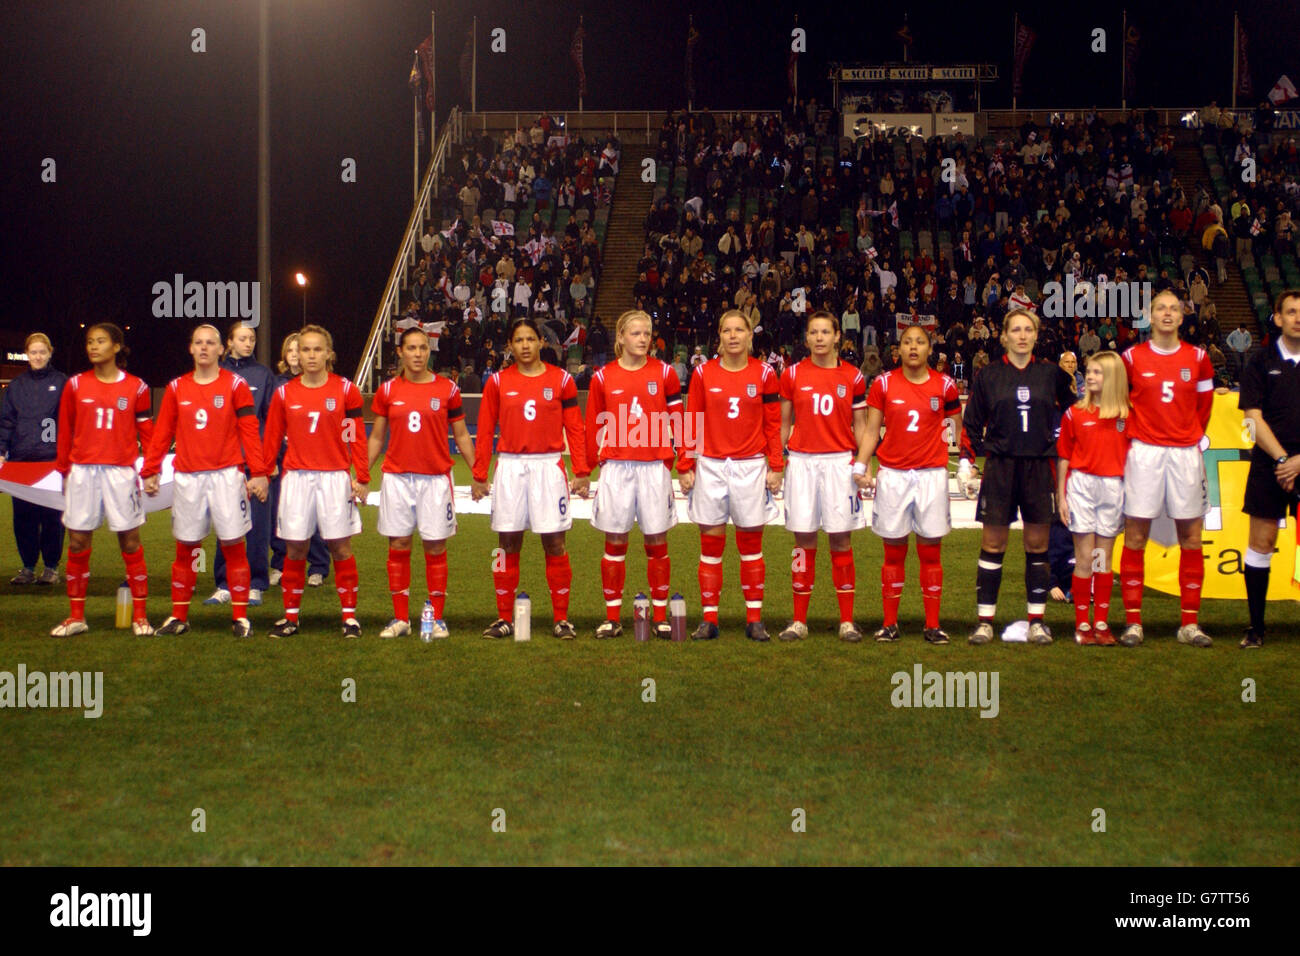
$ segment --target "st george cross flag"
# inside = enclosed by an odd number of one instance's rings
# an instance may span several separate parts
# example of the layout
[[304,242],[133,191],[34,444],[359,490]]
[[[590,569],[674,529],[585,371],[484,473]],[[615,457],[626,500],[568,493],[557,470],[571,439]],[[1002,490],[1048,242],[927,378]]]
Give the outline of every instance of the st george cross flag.
[[493,233],[497,236],[514,236],[515,233],[514,224],[510,222],[502,220],[492,220],[492,227]]
[[[0,492],[9,494],[16,498],[49,508],[62,511],[66,505],[62,489],[62,477],[56,469],[56,461],[41,462],[5,462],[0,465]],[[160,489],[157,496],[142,495],[145,511],[150,513],[171,508],[173,496],[173,454],[167,454],[163,460],[159,477]],[[135,465],[137,472],[143,467],[143,458],[138,458]]]
[[1282,75],[1273,87],[1268,96],[1270,103],[1275,106],[1279,106],[1296,99],[1300,96],[1294,84],[1287,75]]

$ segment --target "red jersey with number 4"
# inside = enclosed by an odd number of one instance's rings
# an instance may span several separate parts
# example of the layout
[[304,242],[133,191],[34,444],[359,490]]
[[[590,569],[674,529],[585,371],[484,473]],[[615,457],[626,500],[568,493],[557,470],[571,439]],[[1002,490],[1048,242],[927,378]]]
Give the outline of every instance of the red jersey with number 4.
[[685,428],[687,450],[678,469],[692,470],[696,455],[717,459],[747,459],[767,456],[769,467],[779,472],[784,466],[780,435],[779,381],[776,374],[769,365],[751,357],[741,371],[730,371],[723,367],[718,357],[696,367],[688,393],[688,414],[692,423],[702,421],[702,426]]
[[866,382],[860,371],[851,365],[841,362],[830,368],[815,365],[810,357],[805,359],[786,369],[780,379],[779,387],[781,399],[792,402],[793,425],[788,444],[789,450],[809,454],[819,454],[843,451],[856,452],[858,445],[853,432],[854,410],[866,408]]
[[400,376],[384,382],[374,396],[371,408],[377,417],[387,419],[388,440],[382,472],[445,475],[453,469],[449,447],[449,425],[464,418],[460,391],[456,383],[445,377],[436,376],[430,382],[414,383]]
[[99,381],[92,369],[68,379],[60,400],[57,445],[57,470],[66,477],[72,464],[87,464],[133,466],[138,455],[137,447],[147,450],[153,433],[152,402],[148,386],[138,377],[119,370],[117,380],[109,383]]
[[586,415],[587,461],[592,462],[611,460],[648,461],[661,460],[670,466],[674,456],[674,432],[680,428],[682,405],[680,382],[673,368],[657,358],[650,357],[640,369],[627,370],[616,361],[608,363],[594,375],[589,387]]
[[242,378],[223,367],[213,382],[198,384],[192,372],[173,380],[164,392],[156,424],[141,474],[145,478],[160,473],[162,460],[175,439],[176,443],[174,470],[187,473],[216,470],[247,464],[253,476],[266,476],[254,402],[250,388]]
[[908,380],[900,368],[882,374],[874,380],[867,396],[867,406],[882,411],[885,433],[876,450],[876,457],[883,466],[898,470],[948,467],[949,447],[945,434],[946,420],[962,410],[956,385],[949,376],[930,370],[927,380],[921,383],[914,383]]
[[1183,342],[1171,353],[1159,351],[1149,341],[1126,349],[1123,355],[1130,386],[1130,400],[1133,407],[1128,422],[1131,439],[1153,445],[1182,447],[1197,445],[1205,433],[1212,409],[1214,381],[1213,367],[1205,350]]
[[307,387],[300,375],[280,386],[272,397],[264,438],[264,455],[268,469],[273,465],[282,441],[287,440],[287,449],[283,465],[284,471],[348,471],[350,465],[355,469],[356,479],[363,484],[369,484],[368,454],[363,412],[363,398],[358,388],[347,378],[331,373],[320,387]]
[[1070,470],[1102,477],[1119,477],[1123,475],[1130,442],[1131,429],[1124,418],[1101,419],[1097,408],[1086,409],[1076,405],[1066,410],[1062,418],[1057,444],[1057,458],[1068,461]]
[[499,453],[524,454],[563,453],[567,439],[574,475],[581,477],[591,473],[587,463],[585,429],[578,403],[576,384],[568,372],[544,362],[542,374],[527,377],[514,364],[493,374],[484,385],[477,426],[474,478],[486,482],[494,434],[500,425],[500,437],[496,449]]

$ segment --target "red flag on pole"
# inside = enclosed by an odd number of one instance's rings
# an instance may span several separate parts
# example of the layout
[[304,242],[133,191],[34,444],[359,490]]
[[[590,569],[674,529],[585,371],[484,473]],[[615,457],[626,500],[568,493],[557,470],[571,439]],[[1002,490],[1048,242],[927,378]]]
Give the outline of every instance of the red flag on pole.
[[586,96],[586,86],[584,60],[584,45],[585,33],[580,20],[580,24],[574,35],[571,47],[571,57],[579,74],[579,97]]
[[1238,20],[1237,31],[1237,36],[1239,67],[1237,93],[1248,97],[1253,94],[1253,85],[1250,72],[1248,58],[1248,43],[1245,29]]
[[1023,23],[1020,23],[1016,31],[1013,70],[1013,97],[1021,96],[1023,70],[1031,49],[1036,39],[1036,32]]

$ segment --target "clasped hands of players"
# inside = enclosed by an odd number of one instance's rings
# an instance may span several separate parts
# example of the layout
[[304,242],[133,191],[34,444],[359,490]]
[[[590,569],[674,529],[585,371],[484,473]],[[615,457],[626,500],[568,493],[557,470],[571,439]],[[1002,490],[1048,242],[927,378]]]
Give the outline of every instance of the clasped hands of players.
[[[765,485],[768,491],[775,496],[781,493],[784,477],[784,472],[774,470],[769,467],[766,472]],[[695,483],[695,470],[679,472],[679,485],[683,494],[689,494],[692,490]]]
[[[246,480],[246,491],[249,497],[255,497],[260,502],[264,503],[268,500],[269,484],[267,477],[254,477]],[[143,479],[143,492],[151,497],[156,496],[160,490],[160,475],[155,475]],[[353,482],[354,493],[358,493],[356,488],[360,487],[357,482]]]
[[[584,499],[589,497],[590,485],[590,479],[587,475],[582,477],[575,477],[570,480],[569,486],[571,494],[575,494]],[[490,487],[489,483],[471,479],[471,499],[476,502],[490,495]]]

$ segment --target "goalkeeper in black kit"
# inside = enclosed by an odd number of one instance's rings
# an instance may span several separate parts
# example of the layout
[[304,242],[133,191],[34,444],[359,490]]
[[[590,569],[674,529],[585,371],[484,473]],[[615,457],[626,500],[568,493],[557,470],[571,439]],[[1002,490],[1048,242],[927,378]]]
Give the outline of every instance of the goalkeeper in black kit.
[[963,434],[958,478],[964,492],[972,494],[975,482],[974,459],[985,456],[984,477],[980,483],[976,516],[983,526],[976,580],[978,623],[968,638],[970,644],[987,644],[995,638],[994,621],[1010,524],[1019,516],[1023,523],[1029,643],[1050,644],[1053,636],[1043,620],[1051,579],[1048,551],[1051,523],[1056,512],[1054,463],[1057,427],[1062,413],[1076,401],[1075,382],[1056,364],[1033,357],[1039,326],[1039,317],[1029,310],[1013,309],[1004,317],[1001,341],[1007,353],[1001,361],[985,367],[975,376],[963,420]]

